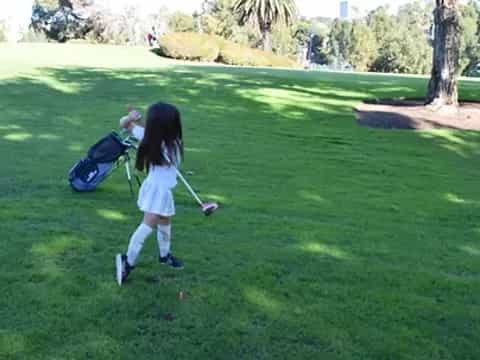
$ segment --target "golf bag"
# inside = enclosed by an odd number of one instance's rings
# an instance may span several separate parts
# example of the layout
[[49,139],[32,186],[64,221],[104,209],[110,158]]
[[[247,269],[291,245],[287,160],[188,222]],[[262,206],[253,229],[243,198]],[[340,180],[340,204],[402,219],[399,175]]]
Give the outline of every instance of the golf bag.
[[127,174],[130,185],[132,191],[129,163],[130,160],[128,151],[131,146],[130,142],[125,142],[117,133],[112,132],[92,146],[89,150],[86,157],[77,162],[69,172],[68,179],[71,186],[76,192],[85,192],[94,191],[97,186],[107,177],[112,170],[119,162],[122,157],[124,157],[127,170]]

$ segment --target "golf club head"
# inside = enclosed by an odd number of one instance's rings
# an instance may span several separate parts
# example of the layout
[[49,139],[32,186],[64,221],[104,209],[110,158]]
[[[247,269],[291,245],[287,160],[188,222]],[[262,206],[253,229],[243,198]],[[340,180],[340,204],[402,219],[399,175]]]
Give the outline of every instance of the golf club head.
[[219,206],[217,203],[213,202],[208,202],[210,203],[206,203],[202,204],[201,209],[202,207],[202,212],[206,215],[204,216],[209,216],[215,212],[218,208]]

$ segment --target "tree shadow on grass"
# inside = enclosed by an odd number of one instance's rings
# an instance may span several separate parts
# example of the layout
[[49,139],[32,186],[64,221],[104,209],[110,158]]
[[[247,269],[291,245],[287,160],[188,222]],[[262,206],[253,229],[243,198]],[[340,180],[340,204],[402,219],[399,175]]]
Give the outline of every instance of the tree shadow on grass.
[[[1,216],[5,235],[0,253],[3,294],[0,304],[3,327],[26,342],[10,349],[28,357],[119,357],[154,357],[160,343],[163,352],[187,357],[282,357],[291,353],[303,358],[360,356],[374,358],[443,352],[457,358],[476,357],[478,319],[469,312],[478,304],[475,256],[465,263],[465,249],[458,249],[458,237],[479,223],[473,209],[437,195],[454,192],[458,198],[478,201],[477,186],[463,178],[478,179],[478,168],[473,167],[479,135],[454,132],[426,137],[415,134],[385,134],[354,127],[351,105],[364,95],[375,96],[378,86],[404,86],[404,81],[370,82],[358,76],[362,88],[352,89],[352,78],[328,76],[319,82],[304,75],[221,68],[173,67],[163,71],[128,70],[42,69],[43,80],[23,78],[0,84],[5,117],[0,126],[0,150],[9,156],[0,178],[3,187]],[[135,274],[125,288],[119,289],[113,280],[112,255],[127,245],[128,235],[141,217],[128,195],[123,174],[117,174],[92,195],[72,194],[65,183],[66,170],[97,140],[113,128],[129,102],[143,108],[160,99],[178,104],[183,114],[187,148],[202,150],[186,152],[185,167],[195,171],[192,181],[206,193],[226,200],[227,206],[205,221],[184,192],[178,194],[179,213],[174,226],[174,248],[186,261],[187,269],[180,275],[157,269],[155,239],[150,239]],[[442,145],[462,146],[463,157]],[[338,79],[338,97],[330,82]],[[179,290],[185,291],[185,301],[178,301]],[[172,321],[165,320],[166,313],[172,314]],[[78,338],[88,339],[79,346]]]

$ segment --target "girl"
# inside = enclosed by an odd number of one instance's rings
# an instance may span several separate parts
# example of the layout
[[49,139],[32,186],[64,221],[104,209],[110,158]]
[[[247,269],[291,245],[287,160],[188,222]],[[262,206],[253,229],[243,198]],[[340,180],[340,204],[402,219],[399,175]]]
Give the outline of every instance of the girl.
[[156,227],[159,252],[159,260],[161,264],[165,264],[177,269],[183,268],[182,262],[173,256],[170,251],[171,225],[171,218],[175,212],[172,190],[176,185],[176,169],[179,165],[183,154],[183,146],[181,120],[179,111],[173,105],[162,103],[156,103],[148,108],[145,128],[134,123],[142,117],[138,111],[130,111],[128,116],[123,117],[120,121],[121,126],[126,129],[141,142],[137,153],[136,168],[141,171],[146,168],[148,174],[139,191],[137,205],[144,214],[143,221],[130,238],[127,254],[116,254],[116,268],[117,282],[121,286],[135,266],[137,258],[143,246],[145,240]]

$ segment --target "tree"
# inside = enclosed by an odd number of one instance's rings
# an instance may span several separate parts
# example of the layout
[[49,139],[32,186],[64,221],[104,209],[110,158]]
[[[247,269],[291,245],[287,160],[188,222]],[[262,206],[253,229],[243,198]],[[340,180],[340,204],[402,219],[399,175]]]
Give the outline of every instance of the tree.
[[[62,42],[72,39],[83,38],[93,27],[90,15],[84,11],[86,6],[87,8],[91,2],[86,0],[82,1],[59,0],[57,8],[44,7],[38,3],[33,6],[31,20],[31,28],[37,32],[42,32],[50,39]],[[46,2],[46,6],[52,6],[51,2]]]
[[351,36],[352,24],[348,21],[336,19],[333,23],[329,36],[328,45],[329,62],[337,64],[339,63],[343,65],[350,62]]
[[85,7],[90,6],[92,5],[94,1],[92,0],[35,0],[33,5],[38,5],[44,8],[51,10],[55,9],[59,7],[66,7],[72,9],[77,9],[81,7]]
[[434,43],[433,66],[429,83],[426,103],[435,108],[440,108],[446,105],[451,106],[458,106],[458,86],[457,79],[459,72],[460,46],[461,37],[460,14],[458,4],[458,0],[436,0],[436,7],[434,11]]
[[371,30],[375,36],[376,42],[381,49],[386,43],[390,42],[392,37],[396,34],[396,24],[395,17],[389,14],[387,6],[381,6],[374,10],[369,13],[366,20],[368,26]]
[[173,32],[193,32],[195,29],[195,19],[190,15],[184,13],[180,11],[176,11],[178,12],[173,13],[168,22],[169,29]]
[[430,29],[432,22],[433,3],[419,0],[413,1],[415,2],[407,3],[399,7],[397,17],[399,22],[405,25],[409,28],[415,28]]
[[355,21],[352,27],[349,54],[350,52],[350,63],[357,71],[368,71],[374,60],[377,53],[377,44],[375,38],[375,36],[369,27],[365,24],[359,21]]
[[462,35],[460,58],[460,64],[462,71],[465,75],[480,62],[480,4],[472,0],[468,4],[460,6],[461,15],[461,26],[463,30]]
[[292,55],[296,53],[298,44],[295,35],[295,28],[292,26],[287,26],[283,24],[276,24],[272,29],[271,35],[272,51],[276,54],[284,56]]
[[297,10],[295,0],[236,0],[233,6],[233,10],[239,17],[240,24],[244,24],[251,22],[258,29],[262,36],[260,45],[262,46],[265,51],[271,51],[272,45],[270,35],[272,28],[275,24],[282,23],[286,25],[290,25],[297,15]]
[[398,26],[396,26],[397,32],[397,38],[401,38],[402,53],[403,57],[402,64],[404,70],[400,72],[418,74],[428,74],[432,67],[432,49],[431,40],[432,18],[433,5],[430,3],[420,2],[418,0],[412,3],[403,5],[399,10],[397,17]]
[[255,46],[260,40],[259,34],[251,24],[239,25],[236,17],[232,10],[233,4],[235,0],[205,0],[202,5],[201,23],[203,31],[210,34],[214,34],[243,45],[251,47]]
[[90,42],[116,44],[120,45],[143,45],[147,43],[146,34],[155,26],[158,35],[162,35],[168,27],[168,22],[170,14],[166,8],[162,7],[154,13],[145,16],[138,5],[132,5],[123,7],[116,11],[114,11],[99,4],[95,4],[93,13],[91,17],[92,21],[92,30],[85,36]]
[[308,60],[313,63],[325,64],[327,61],[328,54],[325,46],[327,41],[330,29],[330,20],[325,21],[321,18],[309,18],[311,19],[301,18],[292,26],[293,34],[293,40],[295,41],[297,56],[301,56],[303,62],[305,53],[304,54],[305,49],[309,49]]
[[369,14],[368,19],[369,26],[375,34],[378,45],[378,54],[370,70],[377,72],[396,73],[427,74],[431,69],[431,48],[430,41],[431,17],[432,9],[418,1],[412,3],[406,4],[400,7],[397,16],[389,15],[383,7],[378,8]]
[[425,35],[415,36],[406,29],[400,26],[397,29],[399,33],[394,36],[379,49],[377,57],[370,70],[377,72],[394,73],[427,74],[431,69],[431,48],[428,43]]

